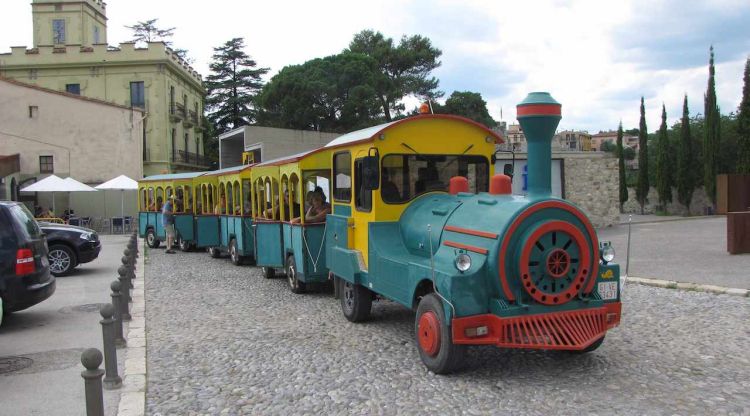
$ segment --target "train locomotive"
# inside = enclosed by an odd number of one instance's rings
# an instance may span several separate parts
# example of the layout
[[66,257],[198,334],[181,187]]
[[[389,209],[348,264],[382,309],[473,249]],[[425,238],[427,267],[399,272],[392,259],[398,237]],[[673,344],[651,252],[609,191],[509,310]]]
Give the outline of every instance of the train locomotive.
[[589,352],[600,346],[607,330],[619,325],[621,309],[618,266],[612,262],[612,247],[606,246],[601,253],[595,230],[581,210],[569,202],[550,196],[551,140],[561,117],[561,106],[548,93],[532,93],[517,107],[519,120],[528,142],[528,196],[511,195],[511,177],[493,174],[487,192],[469,192],[469,177],[452,176],[448,193],[427,193],[413,200],[396,221],[374,221],[367,224],[369,238],[368,261],[349,261],[341,254],[351,250],[337,248],[336,213],[329,217],[329,243],[328,266],[338,281],[343,313],[352,322],[367,318],[373,293],[416,309],[415,326],[416,342],[422,361],[434,373],[449,373],[460,366],[467,345],[493,345],[510,348],[550,349]]
[[[415,343],[425,367],[442,375],[460,367],[468,345],[589,352],[601,346],[607,331],[619,325],[621,313],[619,266],[613,262],[614,251],[608,242],[599,242],[593,226],[584,213],[572,203],[551,196],[551,140],[561,118],[561,106],[548,93],[538,92],[529,94],[517,107],[517,116],[528,142],[527,195],[513,195],[510,175],[494,174],[495,148],[503,139],[487,127],[458,116],[423,114],[349,133],[318,149],[265,162],[240,166],[220,172],[162,175],[141,181],[139,225],[142,236],[156,240],[163,238],[157,208],[144,209],[175,192],[185,202],[181,210],[187,219],[176,226],[179,241],[186,247],[208,247],[212,254],[234,251],[262,267],[268,279],[282,270],[293,293],[304,293],[306,285],[331,280],[344,317],[353,323],[368,319],[373,300],[383,297],[415,310]],[[308,195],[321,184],[326,190],[331,210],[323,222],[307,221]],[[238,239],[228,224],[243,223],[242,252],[236,251]]]

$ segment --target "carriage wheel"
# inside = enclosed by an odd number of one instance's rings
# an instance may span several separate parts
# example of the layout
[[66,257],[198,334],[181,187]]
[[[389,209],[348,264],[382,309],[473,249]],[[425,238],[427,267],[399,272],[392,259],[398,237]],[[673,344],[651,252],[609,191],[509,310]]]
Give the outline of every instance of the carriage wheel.
[[451,329],[447,324],[442,302],[437,295],[430,293],[422,298],[418,306],[415,321],[415,332],[417,344],[422,361],[429,370],[436,374],[447,374],[459,368],[462,364],[466,349],[464,345],[453,344]]
[[286,271],[287,279],[291,292],[297,294],[302,294],[305,290],[305,283],[300,281],[297,274],[296,267],[295,259],[294,255],[290,255],[287,259],[286,266]]
[[339,279],[341,283],[341,291],[340,289],[342,311],[345,317],[352,322],[359,322],[368,319],[372,304],[372,292],[363,286],[349,282],[343,279]]

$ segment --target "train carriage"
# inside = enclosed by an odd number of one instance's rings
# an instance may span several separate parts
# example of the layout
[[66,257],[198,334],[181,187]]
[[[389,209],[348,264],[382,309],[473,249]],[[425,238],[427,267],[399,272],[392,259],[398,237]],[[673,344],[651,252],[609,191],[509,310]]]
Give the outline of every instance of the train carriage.
[[170,196],[175,195],[176,201],[174,209],[175,215],[175,230],[177,242],[182,250],[186,251],[194,244],[195,234],[195,227],[193,216],[195,209],[194,180],[206,172],[193,172],[188,173],[153,175],[139,181],[139,235],[145,238],[148,245],[153,248],[158,247],[162,241],[166,241],[166,232],[163,226],[161,211],[163,205]]
[[217,204],[214,209],[214,215],[218,215],[218,244],[208,250],[215,256],[224,252],[228,253],[233,264],[237,265],[252,262],[254,255],[254,238],[252,228],[253,221],[252,208],[251,166],[244,165],[218,170],[205,176],[216,176],[218,195]]
[[273,278],[277,269],[281,269],[285,266],[284,262],[281,220],[281,209],[279,201],[280,179],[279,166],[270,161],[256,165],[251,171],[251,177],[254,197],[253,216],[253,226],[256,244],[255,249],[255,256],[256,264],[262,267],[263,273],[266,278]]
[[499,137],[485,127],[458,117],[431,115],[418,116],[351,133],[328,143],[332,151],[334,211],[328,218],[326,241],[328,269],[334,274],[344,316],[355,323],[368,317],[374,295],[384,297],[416,310],[415,325],[416,343],[423,363],[434,373],[447,373],[459,367],[467,345],[491,345],[514,348],[556,349],[583,352],[592,351],[602,344],[606,331],[620,324],[619,266],[611,262],[613,254],[606,244],[601,252],[595,231],[583,212],[572,203],[550,196],[551,139],[561,116],[561,106],[546,93],[531,93],[518,107],[518,118],[528,140],[528,196],[511,195],[511,177],[493,174],[494,146]]
[[218,202],[218,176],[209,174],[215,171],[194,178],[195,197],[195,203],[194,218],[196,234],[195,239],[195,247],[203,249],[207,248],[212,255],[218,257],[221,252],[211,249],[220,245],[219,232],[219,215],[215,213],[215,209]]

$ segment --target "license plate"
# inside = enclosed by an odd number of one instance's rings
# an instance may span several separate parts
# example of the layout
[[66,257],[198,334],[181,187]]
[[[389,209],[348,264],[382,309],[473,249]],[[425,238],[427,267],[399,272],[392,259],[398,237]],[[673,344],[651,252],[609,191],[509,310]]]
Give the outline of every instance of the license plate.
[[603,300],[610,300],[617,299],[617,292],[618,286],[616,281],[614,282],[602,282],[598,283],[598,292],[600,296]]

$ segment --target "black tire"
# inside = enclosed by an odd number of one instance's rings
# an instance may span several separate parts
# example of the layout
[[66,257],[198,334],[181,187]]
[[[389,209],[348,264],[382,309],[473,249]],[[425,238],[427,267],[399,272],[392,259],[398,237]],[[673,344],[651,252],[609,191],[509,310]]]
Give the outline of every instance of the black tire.
[[65,245],[59,244],[54,244],[49,247],[48,259],[50,266],[50,272],[55,276],[65,276],[71,273],[73,269],[77,266],[77,260],[75,252],[72,249]]
[[215,247],[209,247],[207,250],[209,254],[212,258],[220,258],[221,256],[221,250]]
[[146,243],[149,248],[158,248],[160,244],[160,242],[156,236],[155,232],[153,228],[149,228],[147,231],[145,239]]
[[300,294],[305,292],[306,287],[305,283],[300,281],[297,273],[295,259],[294,255],[290,255],[287,259],[286,264],[286,269],[287,281],[289,285],[291,292],[296,294]]
[[370,314],[372,303],[372,292],[362,285],[350,283],[344,279],[339,279],[341,286],[340,291],[342,312],[347,319],[352,322],[360,322],[366,320]]
[[182,252],[188,252],[192,250],[192,243],[180,237],[178,240],[178,246]]
[[232,264],[239,266],[243,264],[243,258],[239,254],[237,247],[236,239],[232,238],[230,241],[228,249],[230,257]]
[[275,277],[275,269],[271,267],[262,266],[262,272],[264,276],[266,279],[270,279]]
[[605,338],[604,334],[603,336],[591,344],[587,347],[581,350],[573,350],[569,351],[570,353],[575,354],[583,354],[591,352],[597,349],[603,344]]
[[[418,306],[415,319],[415,339],[420,356],[426,367],[435,374],[445,374],[455,371],[462,365],[466,350],[466,346],[453,344],[451,329],[447,323],[441,299],[434,292],[422,297]],[[424,327],[420,327],[420,323],[425,323]],[[426,343],[430,347],[425,347]]]

